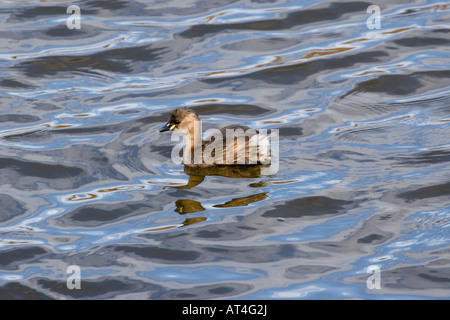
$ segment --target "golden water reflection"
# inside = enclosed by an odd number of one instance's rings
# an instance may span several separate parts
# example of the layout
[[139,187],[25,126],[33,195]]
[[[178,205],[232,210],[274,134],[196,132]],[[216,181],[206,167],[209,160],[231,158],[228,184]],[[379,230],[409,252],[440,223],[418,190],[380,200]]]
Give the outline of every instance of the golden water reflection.
[[252,203],[256,202],[261,201],[267,198],[267,192],[263,192],[265,193],[261,193],[245,197],[235,198],[223,204],[219,204],[212,206],[215,207],[221,208],[230,207],[237,207],[246,206]]
[[206,176],[221,176],[231,178],[258,178],[262,176],[261,171],[264,168],[268,167],[270,165],[260,165],[246,166],[243,165],[239,166],[221,166],[206,168],[197,168],[185,166],[183,171],[189,176],[189,180],[186,185],[173,187],[179,189],[190,189],[202,183]]
[[[256,166],[222,166],[207,168],[194,168],[185,166],[184,171],[189,177],[189,180],[187,184],[183,186],[173,186],[174,189],[190,189],[202,183],[206,176],[221,176],[231,178],[261,178],[261,170],[267,166],[262,165],[258,165]],[[235,198],[225,202],[212,205],[213,208],[243,207],[256,202],[264,200],[268,197],[268,192],[264,192],[243,197]],[[199,212],[207,210],[202,204],[201,202],[190,199],[179,199],[175,201],[175,207],[174,211],[182,215],[186,214]],[[182,226],[188,225],[204,221],[208,218],[205,217],[194,217],[184,221]]]
[[180,199],[175,202],[176,207],[175,212],[177,212],[180,214],[184,214],[197,212],[206,210],[201,204],[200,202],[193,200],[184,199]]

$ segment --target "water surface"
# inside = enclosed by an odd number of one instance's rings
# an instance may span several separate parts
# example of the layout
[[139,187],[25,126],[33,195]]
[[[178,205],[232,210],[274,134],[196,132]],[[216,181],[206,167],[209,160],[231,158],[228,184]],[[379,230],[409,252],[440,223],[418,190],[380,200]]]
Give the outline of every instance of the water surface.
[[[0,73],[0,298],[29,299],[348,299],[450,298],[450,95],[449,47],[450,7],[446,1],[431,0],[362,2],[358,1],[103,1],[11,1],[0,4]],[[169,134],[158,134],[171,109],[181,105],[191,107],[200,115],[206,129],[237,123],[259,129],[279,129],[279,171],[274,175],[261,175],[256,172],[191,173],[171,161],[172,142]],[[73,3],[81,8],[81,29],[68,29],[66,8]],[[367,28],[368,6],[378,4],[382,13],[380,30]],[[81,268],[81,290],[67,288],[66,282],[70,264]],[[381,272],[381,289],[367,288],[369,266],[377,266]]]

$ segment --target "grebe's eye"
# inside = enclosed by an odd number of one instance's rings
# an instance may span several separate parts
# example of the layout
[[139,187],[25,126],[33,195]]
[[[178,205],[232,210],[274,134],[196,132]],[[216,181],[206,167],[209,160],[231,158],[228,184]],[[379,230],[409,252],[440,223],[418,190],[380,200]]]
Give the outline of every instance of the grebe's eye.
[[176,119],[173,123],[177,125],[181,122],[177,120]]

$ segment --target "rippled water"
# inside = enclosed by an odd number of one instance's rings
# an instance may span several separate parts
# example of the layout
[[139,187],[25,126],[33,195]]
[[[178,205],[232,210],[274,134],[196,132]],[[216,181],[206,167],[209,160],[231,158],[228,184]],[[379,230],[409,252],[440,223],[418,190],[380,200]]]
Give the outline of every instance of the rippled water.
[[[446,1],[261,1],[64,1],[12,1],[0,3],[1,34],[0,77],[0,298],[189,299],[358,298],[450,298],[450,70],[450,7]],[[280,161],[278,174],[266,176],[253,172],[190,173],[170,160],[173,143],[169,135],[156,132],[173,108],[182,105],[194,108],[209,129],[237,123],[260,129],[280,129]],[[366,8],[375,3],[381,9],[381,29],[368,29]],[[67,29],[69,3],[81,8],[81,29]],[[69,265],[81,267],[81,290],[67,288]],[[369,289],[367,268],[376,265],[380,270],[381,289]]]

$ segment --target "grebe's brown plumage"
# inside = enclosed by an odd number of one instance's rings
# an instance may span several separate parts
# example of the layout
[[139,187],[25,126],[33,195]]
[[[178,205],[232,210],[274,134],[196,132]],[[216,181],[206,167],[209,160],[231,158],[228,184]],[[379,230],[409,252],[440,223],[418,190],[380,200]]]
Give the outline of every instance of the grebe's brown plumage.
[[[246,126],[236,125],[231,125],[220,129],[223,139],[222,153],[223,159],[222,163],[210,162],[207,163],[203,157],[202,157],[201,164],[194,164],[194,140],[195,122],[200,120],[198,116],[193,110],[186,107],[180,107],[175,109],[170,113],[169,120],[163,127],[159,129],[159,132],[170,131],[180,132],[191,137],[191,141],[186,138],[186,147],[191,149],[191,160],[184,158],[185,165],[192,167],[202,167],[240,165],[257,165],[261,164],[259,152],[257,148],[258,154],[256,162],[252,163],[250,156],[250,139],[259,134],[259,131]],[[236,130],[242,129],[241,130],[246,133],[245,140],[235,139],[233,144],[234,150],[234,156],[227,159],[226,144],[227,129]],[[206,148],[215,141],[214,136],[213,136],[208,139],[201,141],[201,145],[202,155],[203,155]],[[238,156],[239,152],[245,152],[245,160],[244,164],[238,162]],[[213,151],[211,156],[215,156],[214,151]]]

